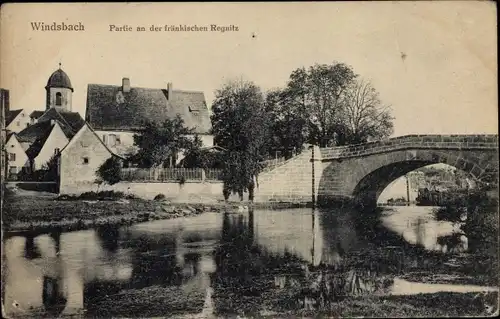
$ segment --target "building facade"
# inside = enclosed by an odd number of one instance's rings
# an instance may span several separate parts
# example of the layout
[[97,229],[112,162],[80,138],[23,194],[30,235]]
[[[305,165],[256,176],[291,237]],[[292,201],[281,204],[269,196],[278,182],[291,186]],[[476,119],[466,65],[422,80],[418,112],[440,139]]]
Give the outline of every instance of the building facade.
[[[9,110],[10,97],[9,96],[9,91],[5,89],[0,89],[0,141],[1,145],[0,156],[0,167],[1,183],[3,183],[4,179],[7,174],[7,158],[5,146],[7,141],[6,122],[6,114]],[[3,187],[2,189],[2,199],[3,197]]]
[[98,177],[96,173],[100,166],[111,156],[115,156],[111,150],[105,145],[93,129],[86,123],[83,126],[66,146],[61,150],[59,158],[59,164],[60,192],[66,194],[77,193],[79,188],[95,184]]
[[73,88],[70,80],[67,74],[60,67],[51,74],[45,87],[46,93],[45,110],[35,110],[29,114],[23,110],[15,119],[16,122],[22,117],[24,128],[15,135],[29,159],[29,172],[47,169],[48,162],[62,149],[64,148],[71,139],[81,128],[85,122],[78,112],[72,112],[72,98]]
[[154,122],[161,123],[167,119],[173,119],[179,114],[184,121],[185,125],[201,138],[204,147],[213,146],[213,137],[210,133],[211,129],[211,124],[209,112],[203,92],[193,91],[174,90],[170,82],[165,89],[132,87],[129,78],[123,78],[121,86],[115,85],[89,84],[87,92],[86,120],[108,147],[117,154],[124,156],[135,154],[138,150],[134,145],[133,136],[143,127],[146,122]]
[[18,133],[25,129],[26,128],[31,124],[31,120],[28,113],[23,109],[19,109],[15,110],[11,110],[6,113],[6,130],[7,132]]
[[11,133],[8,137],[5,144],[6,164],[7,168],[5,176],[9,179],[15,179],[17,175],[24,170],[26,170],[30,165],[29,159],[27,155],[25,150],[19,141],[15,133]]

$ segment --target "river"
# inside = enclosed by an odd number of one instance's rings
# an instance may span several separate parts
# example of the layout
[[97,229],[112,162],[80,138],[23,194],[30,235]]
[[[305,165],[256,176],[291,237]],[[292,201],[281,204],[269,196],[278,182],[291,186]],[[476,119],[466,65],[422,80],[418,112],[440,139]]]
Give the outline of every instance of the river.
[[[243,304],[245,313],[269,313],[302,309],[317,309],[332,302],[367,295],[404,295],[422,292],[457,291],[486,291],[495,289],[478,285],[411,281],[402,276],[409,271],[417,270],[431,276],[438,271],[427,264],[427,260],[414,253],[415,247],[430,254],[461,256],[468,254],[469,241],[457,225],[434,220],[431,207],[410,207],[385,207],[378,213],[362,214],[353,210],[318,210],[304,209],[243,211],[236,213],[205,213],[194,217],[153,221],[125,227],[109,227],[73,232],[9,237],[3,241],[5,268],[2,279],[6,313],[13,316],[51,317],[78,314],[89,316],[127,316],[190,315],[208,317],[216,313],[226,315],[240,313]],[[151,307],[161,304],[161,309],[155,310]]]

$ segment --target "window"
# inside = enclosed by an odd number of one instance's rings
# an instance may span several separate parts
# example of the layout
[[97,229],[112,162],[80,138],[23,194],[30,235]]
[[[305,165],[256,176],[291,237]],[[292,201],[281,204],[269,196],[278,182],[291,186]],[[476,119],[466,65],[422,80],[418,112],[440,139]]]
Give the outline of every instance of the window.
[[62,94],[59,92],[57,92],[56,95],[56,100],[55,105],[60,106],[62,105]]
[[116,144],[116,135],[114,134],[109,134],[108,139],[108,145],[112,147],[114,147]]
[[17,121],[16,124],[19,128],[20,126],[20,121]]
[[15,161],[16,159],[16,154],[14,153],[9,153],[9,161]]
[[85,165],[89,163],[89,158],[87,157],[83,157],[83,164],[85,164]]
[[30,123],[26,123],[26,127],[29,127],[30,125]]
[[54,154],[56,155],[59,154],[60,150],[59,148],[55,148],[54,150]]
[[116,135],[116,139],[115,142],[116,140],[116,145],[120,145],[121,144],[121,140],[119,135]]
[[199,114],[199,110],[193,107],[189,106],[188,108],[190,113],[191,113],[196,116],[197,115]]
[[17,167],[15,166],[10,166],[9,169],[9,173],[12,174],[16,174],[17,172]]

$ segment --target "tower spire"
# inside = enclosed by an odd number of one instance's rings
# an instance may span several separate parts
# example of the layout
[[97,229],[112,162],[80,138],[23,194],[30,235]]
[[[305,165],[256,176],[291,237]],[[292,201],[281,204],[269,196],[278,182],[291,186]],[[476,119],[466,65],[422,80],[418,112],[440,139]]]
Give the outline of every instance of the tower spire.
[[61,65],[62,65],[60,61],[59,62],[59,69],[61,69]]

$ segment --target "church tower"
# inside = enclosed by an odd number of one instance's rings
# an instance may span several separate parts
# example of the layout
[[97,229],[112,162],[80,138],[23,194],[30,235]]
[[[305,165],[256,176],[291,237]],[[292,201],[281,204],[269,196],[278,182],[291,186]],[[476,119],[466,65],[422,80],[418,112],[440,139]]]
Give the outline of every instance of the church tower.
[[46,109],[54,108],[59,111],[66,112],[72,112],[72,97],[73,89],[70,80],[68,76],[61,68],[61,64],[59,64],[59,69],[54,72],[49,78],[46,87]]

